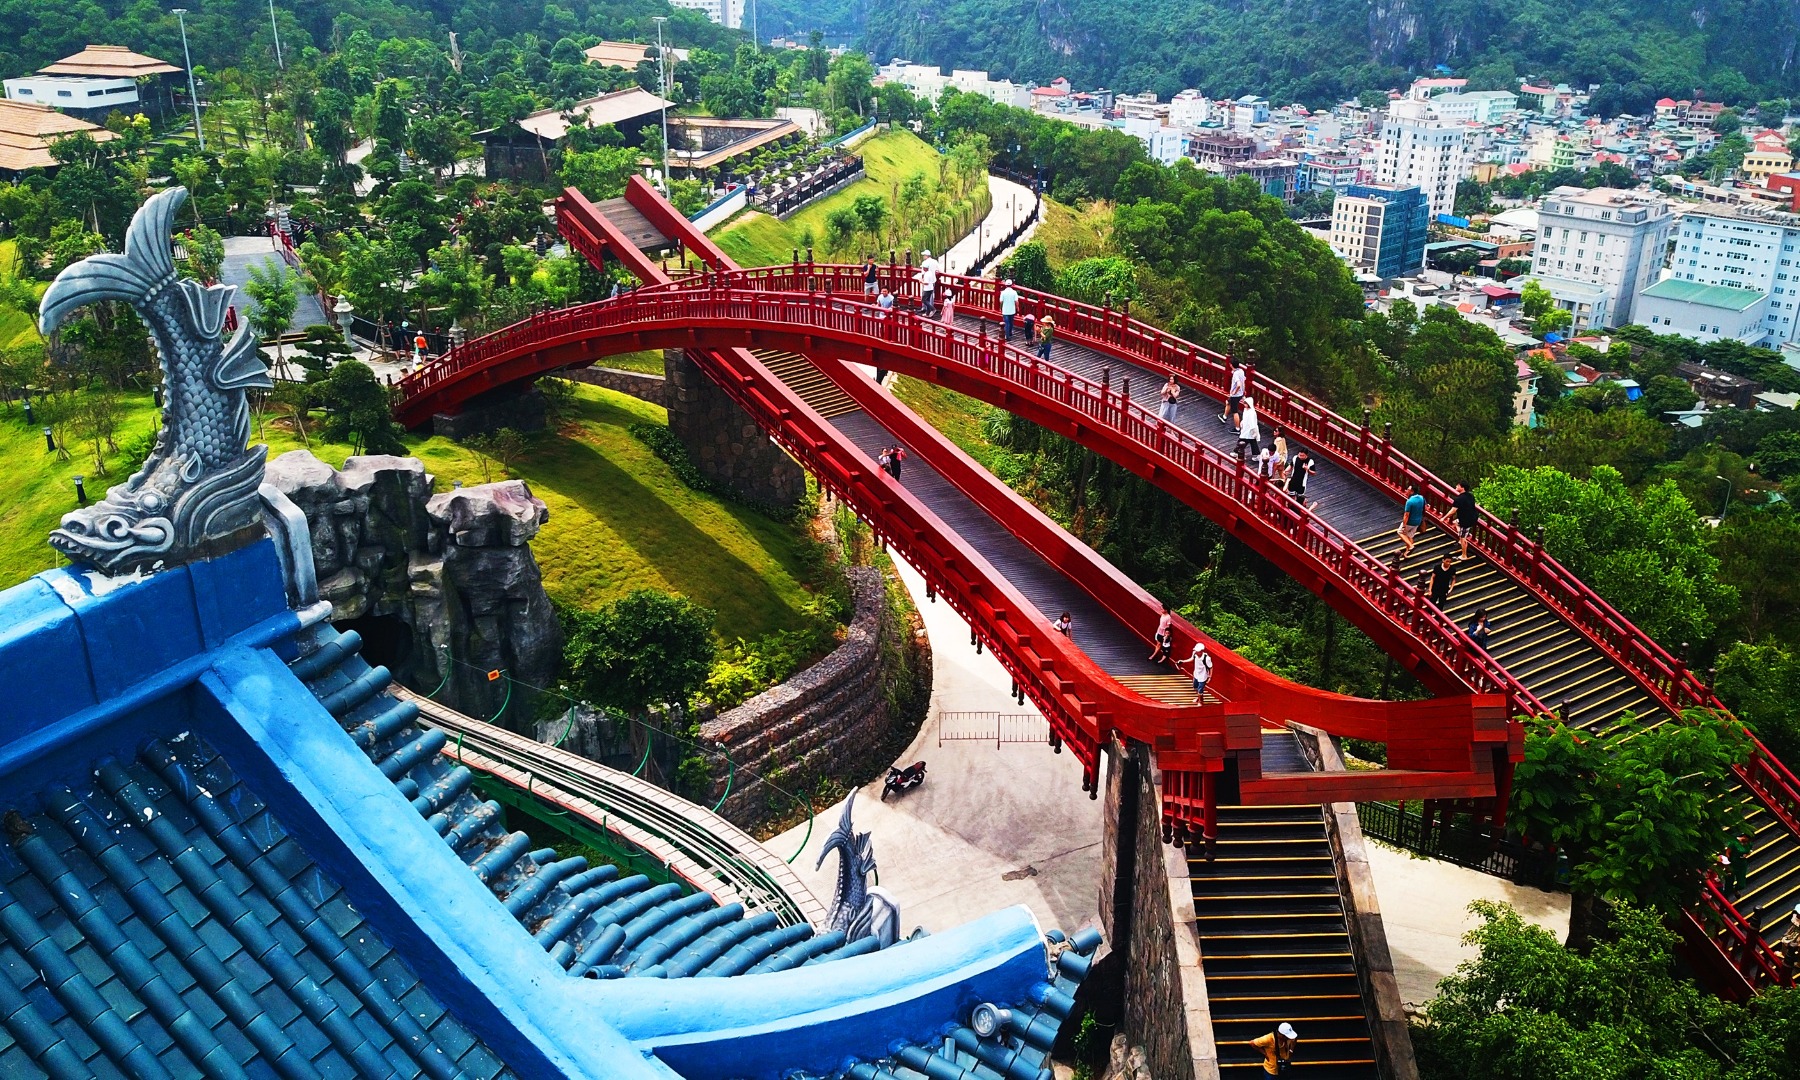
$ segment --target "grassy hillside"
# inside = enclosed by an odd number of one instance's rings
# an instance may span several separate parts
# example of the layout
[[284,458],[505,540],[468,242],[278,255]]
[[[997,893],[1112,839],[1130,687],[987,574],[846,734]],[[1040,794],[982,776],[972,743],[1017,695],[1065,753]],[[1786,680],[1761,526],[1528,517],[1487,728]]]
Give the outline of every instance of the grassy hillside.
[[816,242],[824,236],[826,215],[839,207],[850,205],[860,195],[873,194],[883,196],[892,205],[895,186],[915,173],[923,173],[934,190],[939,176],[939,153],[908,131],[888,131],[862,142],[855,151],[864,157],[866,177],[838,193],[805,208],[785,221],[754,211],[743,213],[711,235],[723,250],[745,267],[790,262],[795,248],[805,248],[802,238],[810,231]]
[[[550,594],[560,602],[596,607],[639,587],[676,591],[718,612],[717,628],[724,639],[757,637],[802,626],[801,607],[808,595],[802,584],[807,543],[796,529],[737,505],[691,491],[627,429],[635,421],[665,422],[661,408],[595,387],[577,385],[576,417],[562,432],[537,434],[513,469],[550,508],[550,520],[532,544]],[[0,505],[0,588],[62,562],[44,540],[63,514],[75,507],[71,475],[92,472],[91,459],[59,462],[16,408],[0,414],[0,457],[10,464],[11,496]],[[409,451],[423,460],[443,491],[457,478],[471,485],[485,480],[480,458],[448,439],[408,437]],[[148,395],[129,395],[118,439],[123,446],[152,427],[154,414]],[[272,457],[302,445],[292,434],[271,424],[265,433]],[[314,439],[312,453],[339,466],[351,448]],[[95,496],[126,476],[122,461],[113,457],[110,477],[88,485]],[[504,478],[499,466],[491,465],[492,479]]]

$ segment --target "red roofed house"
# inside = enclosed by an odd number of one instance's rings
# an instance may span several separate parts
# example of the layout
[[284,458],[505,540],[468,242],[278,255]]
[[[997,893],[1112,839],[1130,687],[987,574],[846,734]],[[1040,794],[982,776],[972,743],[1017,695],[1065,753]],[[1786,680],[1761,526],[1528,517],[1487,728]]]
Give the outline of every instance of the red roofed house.
[[1665,120],[1678,121],[1684,117],[1690,104],[1687,100],[1678,101],[1665,97],[1655,102],[1655,115],[1657,120]]
[[1766,185],[1770,176],[1790,170],[1794,163],[1786,140],[1777,131],[1765,130],[1753,136],[1751,150],[1745,154],[1742,164],[1743,177],[1750,183]]

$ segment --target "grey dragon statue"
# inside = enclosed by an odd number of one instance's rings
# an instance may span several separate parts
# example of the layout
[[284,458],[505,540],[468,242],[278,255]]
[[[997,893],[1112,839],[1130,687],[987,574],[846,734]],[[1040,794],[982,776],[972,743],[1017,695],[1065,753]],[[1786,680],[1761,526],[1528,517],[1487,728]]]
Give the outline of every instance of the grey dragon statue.
[[827,855],[835,850],[840,858],[834,897],[827,919],[827,930],[843,931],[848,942],[873,935],[883,949],[899,940],[899,905],[892,895],[880,887],[867,885],[867,877],[877,869],[869,832],[855,832],[852,815],[856,792],[852,789],[837,826],[823,844],[815,868],[821,867]]
[[246,390],[272,387],[254,335],[242,326],[228,344],[223,341],[224,321],[235,287],[178,279],[171,253],[171,226],[188,192],[177,186],[154,195],[137,212],[128,230],[123,254],[97,254],[70,265],[57,276],[40,302],[40,327],[47,336],[76,308],[103,300],[124,300],[143,318],[157,347],[164,380],[163,420],[154,449],[140,470],[94,505],[66,514],[49,543],[72,561],[110,574],[153,569],[228,550],[260,532],[258,487],[262,480],[266,446],[248,447],[250,419]]

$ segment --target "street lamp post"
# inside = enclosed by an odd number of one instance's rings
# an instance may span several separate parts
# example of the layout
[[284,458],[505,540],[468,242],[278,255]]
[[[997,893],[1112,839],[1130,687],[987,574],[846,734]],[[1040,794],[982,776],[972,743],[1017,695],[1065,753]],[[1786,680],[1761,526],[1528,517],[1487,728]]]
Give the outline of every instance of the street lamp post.
[[654,16],[653,21],[657,24],[658,47],[659,89],[658,95],[661,102],[662,160],[662,187],[665,198],[670,194],[669,147],[667,117],[667,97],[669,90],[666,72],[666,50],[664,44],[663,25],[668,19],[664,16]]
[[198,146],[201,151],[205,150],[204,134],[201,128],[200,112],[187,34],[185,28],[185,15],[188,9],[176,8],[171,11],[177,16],[181,31],[190,93],[190,98]]
[[275,54],[279,70],[285,70],[280,41],[273,0],[269,0],[269,12],[274,43]]

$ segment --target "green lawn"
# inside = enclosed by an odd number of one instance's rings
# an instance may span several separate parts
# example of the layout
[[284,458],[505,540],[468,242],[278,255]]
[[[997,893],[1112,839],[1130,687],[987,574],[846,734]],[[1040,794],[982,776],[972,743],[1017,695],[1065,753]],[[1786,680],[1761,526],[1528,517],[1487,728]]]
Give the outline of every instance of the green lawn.
[[915,173],[924,173],[934,190],[938,180],[940,154],[909,131],[888,131],[864,141],[856,150],[864,157],[866,177],[848,188],[807,207],[785,221],[754,211],[741,214],[711,235],[721,248],[743,266],[769,265],[791,261],[795,247],[804,247],[800,238],[809,228],[818,243],[824,235],[824,219],[834,209],[851,204],[859,195],[876,194],[892,201],[893,186]]
[[[41,341],[33,318],[29,313],[0,301],[0,350]],[[18,275],[19,263],[16,240],[0,241],[0,281],[10,281]],[[34,291],[40,295],[48,285],[44,283],[34,283]]]
[[[550,519],[532,545],[553,599],[594,608],[639,587],[679,592],[719,613],[717,627],[723,639],[752,638],[803,625],[805,541],[794,527],[686,487],[627,428],[637,421],[665,422],[663,409],[594,386],[576,385],[577,417],[563,432],[533,435],[528,452],[513,469],[549,507]],[[44,539],[63,513],[75,506],[70,478],[76,471],[91,472],[91,461],[61,462],[44,452],[42,436],[14,410],[0,413],[0,452],[11,465],[12,496],[0,508],[0,588],[61,563]],[[478,457],[447,438],[408,438],[409,451],[423,460],[443,491],[457,478],[472,485],[485,479]],[[147,395],[132,395],[118,441],[148,429],[154,418]],[[271,424],[265,431],[271,458],[301,445],[292,434]],[[350,447],[313,440],[312,452],[333,465],[341,465]],[[114,467],[112,478],[88,485],[95,495],[124,478],[123,467]]]

